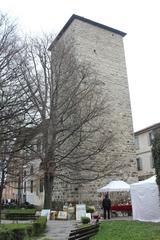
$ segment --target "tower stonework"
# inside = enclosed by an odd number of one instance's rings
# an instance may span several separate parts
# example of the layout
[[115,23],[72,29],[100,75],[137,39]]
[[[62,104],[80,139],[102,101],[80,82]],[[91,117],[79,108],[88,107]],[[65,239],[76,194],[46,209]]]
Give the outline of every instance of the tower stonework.
[[[110,148],[106,150],[107,157],[113,162],[118,162],[117,167],[106,177],[87,184],[82,184],[78,188],[72,187],[74,188],[69,187],[64,183],[55,185],[56,189],[54,192],[54,200],[63,201],[71,201],[75,196],[81,201],[85,201],[96,200],[98,197],[96,190],[113,180],[123,180],[129,183],[137,181],[136,159],[133,134],[132,116],[131,111],[129,92],[126,67],[123,42],[123,38],[126,34],[120,31],[81,17],[76,15],[73,15],[66,24],[53,43],[54,44],[61,39],[67,41],[70,37],[73,41],[75,54],[80,61],[90,62],[100,80],[103,84],[103,92],[107,94],[107,105],[110,109],[109,114],[106,114],[105,118],[114,137],[114,139]],[[49,49],[52,51],[52,44]]]

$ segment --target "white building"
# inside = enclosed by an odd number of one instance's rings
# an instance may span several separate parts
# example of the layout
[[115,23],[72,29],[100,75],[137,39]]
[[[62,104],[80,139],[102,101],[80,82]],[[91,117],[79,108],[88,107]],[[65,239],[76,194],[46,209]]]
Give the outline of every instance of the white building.
[[139,180],[142,180],[154,175],[155,174],[154,163],[151,150],[152,146],[152,142],[154,138],[154,134],[156,130],[160,129],[160,123],[158,123],[143,129],[136,132],[135,131],[135,136],[136,154],[137,164],[138,176]]

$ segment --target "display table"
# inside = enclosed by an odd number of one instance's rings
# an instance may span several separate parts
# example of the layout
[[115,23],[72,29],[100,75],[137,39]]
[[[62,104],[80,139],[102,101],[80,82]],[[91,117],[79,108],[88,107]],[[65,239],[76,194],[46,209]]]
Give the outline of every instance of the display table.
[[127,213],[129,217],[132,213],[132,205],[128,204],[124,205],[126,204],[122,205],[115,205],[111,206],[112,213],[115,212],[120,212],[124,215],[126,213]]

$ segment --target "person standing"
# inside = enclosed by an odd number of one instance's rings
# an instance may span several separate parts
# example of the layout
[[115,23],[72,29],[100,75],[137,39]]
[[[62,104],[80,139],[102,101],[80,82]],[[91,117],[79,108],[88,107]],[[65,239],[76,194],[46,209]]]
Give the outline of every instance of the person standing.
[[106,194],[104,199],[103,200],[102,205],[104,213],[104,219],[106,219],[106,210],[108,213],[108,219],[110,219],[110,215],[111,205],[111,201],[108,196],[108,194]]

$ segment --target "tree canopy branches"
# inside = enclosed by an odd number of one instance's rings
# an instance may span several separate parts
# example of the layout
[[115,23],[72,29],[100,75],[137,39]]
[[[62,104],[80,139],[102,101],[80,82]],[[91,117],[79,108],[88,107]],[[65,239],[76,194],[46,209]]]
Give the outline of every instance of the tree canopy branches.
[[[73,41],[67,43],[62,40],[58,42],[53,46],[52,55],[48,52],[48,47],[53,39],[51,35],[46,35],[36,38],[26,38],[26,41],[22,41],[17,34],[16,25],[10,23],[8,17],[1,14],[0,19],[0,137],[0,155],[3,162],[9,164],[12,159],[19,161],[27,149],[31,149],[28,161],[34,161],[36,152],[30,147],[35,138],[40,137],[42,142],[42,152],[37,151],[37,155],[41,162],[41,168],[43,171],[45,194],[44,207],[51,208],[52,192],[54,184],[54,179],[58,178],[71,183],[79,183],[88,182],[102,177],[112,169],[111,164],[107,159],[105,149],[111,145],[113,137],[105,118],[106,114],[109,110],[106,96],[103,92],[102,84],[92,66],[90,62],[83,62],[78,60],[75,54]],[[23,154],[18,156],[17,152],[23,149]],[[21,167],[23,168],[25,161],[21,161]],[[3,176],[3,185],[5,180]]]

